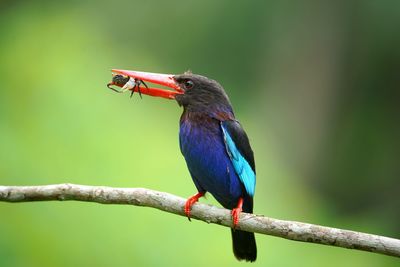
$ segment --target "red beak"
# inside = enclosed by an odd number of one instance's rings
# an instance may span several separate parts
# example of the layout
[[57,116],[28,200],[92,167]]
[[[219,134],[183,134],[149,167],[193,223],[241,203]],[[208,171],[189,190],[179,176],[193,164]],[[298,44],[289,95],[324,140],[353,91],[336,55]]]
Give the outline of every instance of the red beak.
[[[133,90],[136,92],[140,91],[141,94],[145,94],[147,95],[161,97],[169,99],[174,99],[177,94],[183,94],[183,91],[176,82],[174,78],[175,75],[143,72],[127,70],[112,69],[113,76],[118,75],[126,76],[132,78],[136,81],[138,81],[138,85],[132,88],[129,88],[129,90]],[[164,86],[174,90],[170,90],[158,88],[153,88],[145,86],[141,86],[139,89],[140,81],[152,83]],[[121,87],[124,87],[124,84],[112,82],[107,86],[113,85]]]

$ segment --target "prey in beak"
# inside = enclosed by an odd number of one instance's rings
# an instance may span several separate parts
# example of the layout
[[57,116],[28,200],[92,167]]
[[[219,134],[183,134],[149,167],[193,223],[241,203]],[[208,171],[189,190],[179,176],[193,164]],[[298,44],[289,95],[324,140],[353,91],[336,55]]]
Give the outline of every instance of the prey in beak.
[[[107,84],[107,87],[112,90],[118,93],[123,93],[128,90],[132,91],[130,97],[132,97],[135,90],[139,93],[140,97],[142,98],[141,90],[140,85],[142,85],[143,84],[147,89],[148,87],[144,81],[138,79],[132,78],[128,76],[124,77],[123,75],[117,74],[112,76],[114,77],[113,78],[111,83]],[[118,90],[110,86],[115,85],[122,86],[122,90]]]
[[[113,77],[111,82],[107,84],[107,87],[116,92],[121,93],[131,90],[131,97],[134,92],[138,92],[140,96],[143,94],[153,96],[161,97],[169,99],[175,99],[175,96],[179,94],[183,94],[184,92],[175,80],[174,75],[153,73],[135,71],[114,69],[113,68],[112,73]],[[173,90],[150,87],[144,82],[152,83],[158,85],[164,86]],[[111,86],[116,86],[122,88],[121,90],[117,90]],[[144,88],[139,86],[144,85]]]

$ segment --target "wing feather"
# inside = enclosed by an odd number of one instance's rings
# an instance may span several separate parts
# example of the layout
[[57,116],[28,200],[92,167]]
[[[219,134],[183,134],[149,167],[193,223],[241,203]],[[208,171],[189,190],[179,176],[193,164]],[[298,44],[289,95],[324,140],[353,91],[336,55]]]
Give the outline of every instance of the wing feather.
[[221,127],[223,132],[226,149],[229,156],[236,172],[245,188],[247,193],[251,196],[254,196],[256,179],[254,156],[247,136],[240,124],[234,120],[228,120],[221,122]]

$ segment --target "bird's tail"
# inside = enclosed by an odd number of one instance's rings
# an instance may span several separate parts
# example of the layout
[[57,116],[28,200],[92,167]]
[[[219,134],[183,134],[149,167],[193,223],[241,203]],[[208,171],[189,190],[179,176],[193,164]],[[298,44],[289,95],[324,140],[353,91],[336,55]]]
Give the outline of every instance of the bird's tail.
[[255,238],[254,233],[236,230],[231,229],[233,246],[233,250],[235,257],[239,260],[243,260],[253,262],[256,260],[257,254],[257,250]]

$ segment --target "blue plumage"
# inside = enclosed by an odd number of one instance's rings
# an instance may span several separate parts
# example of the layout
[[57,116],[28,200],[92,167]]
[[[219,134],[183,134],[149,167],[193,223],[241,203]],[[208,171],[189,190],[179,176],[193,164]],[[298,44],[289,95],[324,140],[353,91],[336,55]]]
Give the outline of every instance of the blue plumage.
[[182,154],[184,155],[187,165],[197,189],[200,192],[209,192],[226,208],[233,209],[237,204],[238,200],[243,194],[243,187],[233,164],[227,152],[223,136],[223,132],[217,120],[204,118],[201,114],[195,115],[191,114],[191,121],[185,115],[181,121],[180,132],[180,143]]
[[[256,175],[254,157],[248,138],[240,123],[235,119],[229,99],[221,86],[216,82],[205,77],[192,74],[184,74],[173,77],[181,88],[185,88],[185,93],[174,97],[180,105],[184,107],[184,111],[181,117],[179,138],[181,151],[186,161],[190,174],[199,193],[186,200],[185,212],[190,218],[190,207],[202,196],[207,192],[211,193],[222,206],[232,210],[233,228],[238,224],[239,215],[242,210],[249,213],[253,213],[253,199],[255,191]],[[232,230],[233,250],[236,257],[240,260],[252,261],[256,260],[257,251],[254,233],[237,230]]]
[[221,123],[221,127],[223,131],[226,148],[232,162],[235,170],[241,182],[243,183],[247,193],[252,197],[254,196],[256,181],[256,177],[255,173],[247,161],[240,152],[225,126],[224,127],[224,123]]

